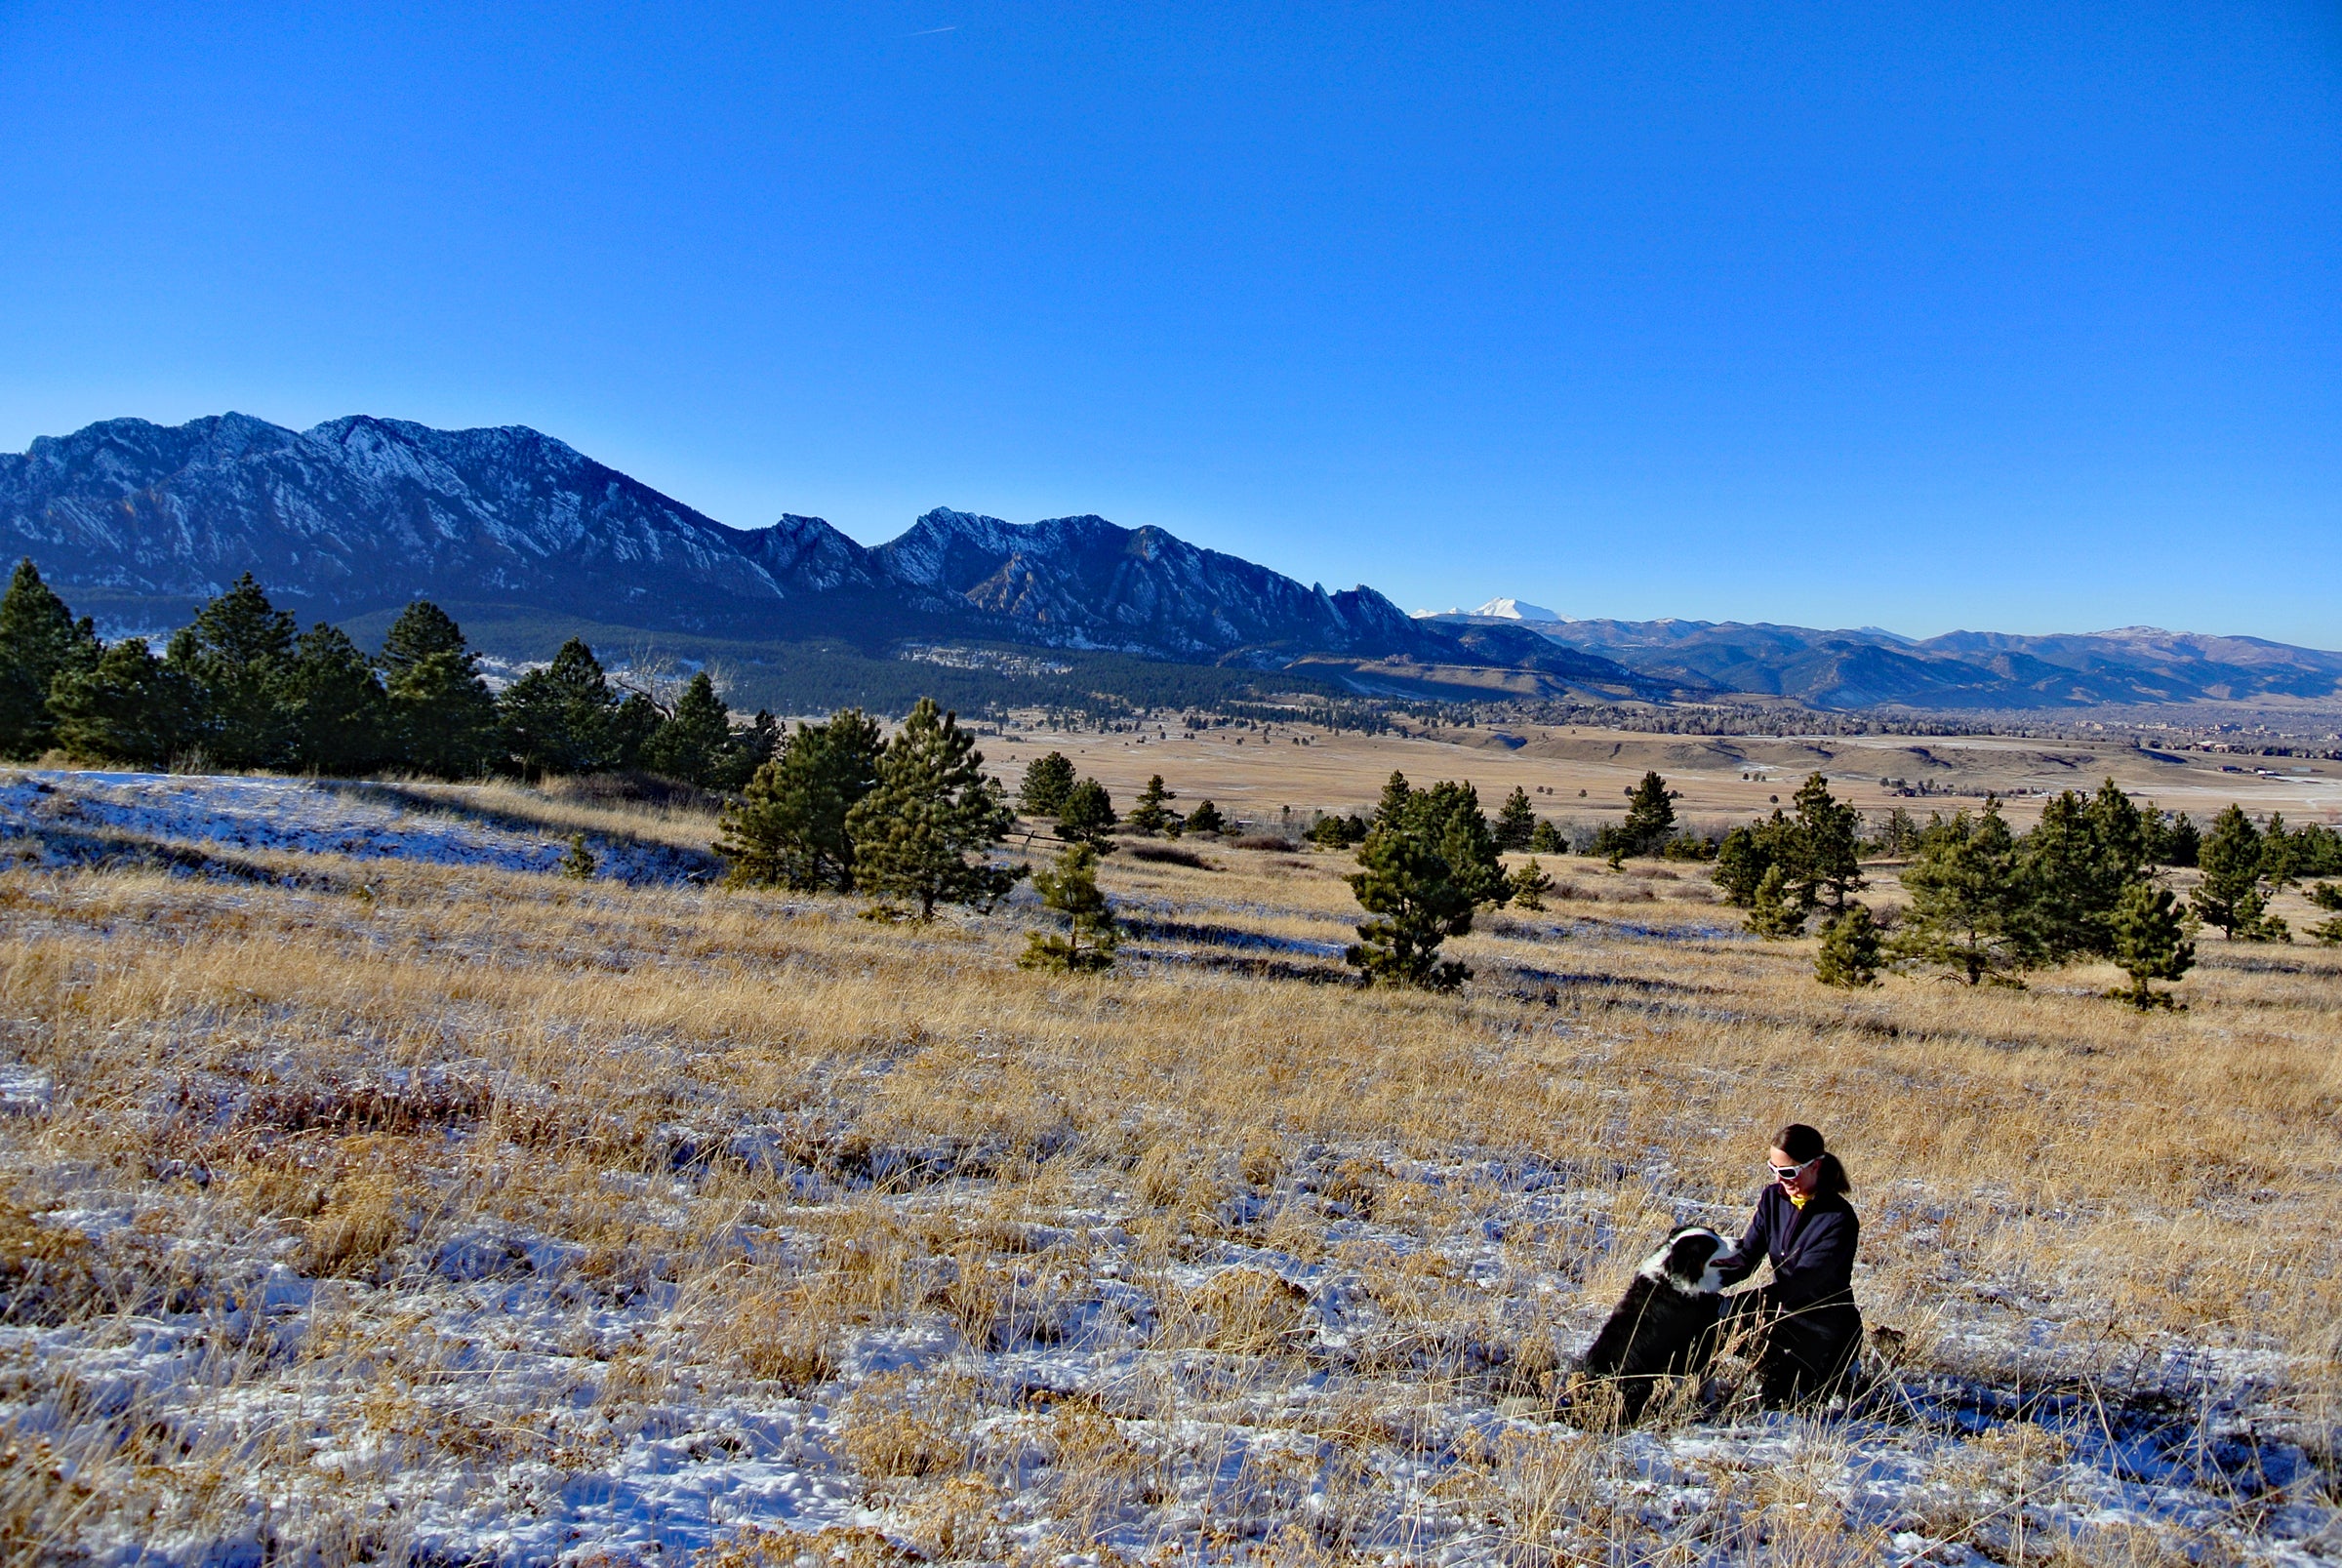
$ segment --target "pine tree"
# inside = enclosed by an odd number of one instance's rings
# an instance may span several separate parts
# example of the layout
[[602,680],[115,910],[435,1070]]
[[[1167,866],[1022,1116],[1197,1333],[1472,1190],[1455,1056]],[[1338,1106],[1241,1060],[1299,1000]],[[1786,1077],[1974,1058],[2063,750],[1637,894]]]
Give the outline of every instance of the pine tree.
[[1413,800],[1412,788],[1402,772],[1394,770],[1390,776],[1381,793],[1372,825],[1395,827],[1402,826],[1408,822]]
[[1127,828],[1141,836],[1151,836],[1175,826],[1178,818],[1166,808],[1168,802],[1177,798],[1176,794],[1165,787],[1162,776],[1157,774],[1151,776],[1126,820]]
[[915,900],[921,920],[931,920],[937,903],[959,903],[987,908],[1006,893],[1018,876],[1011,869],[969,859],[1004,836],[1012,818],[997,786],[981,772],[983,757],[954,716],[923,697],[876,763],[877,784],[848,813],[857,885],[880,897]]
[[2040,824],[2024,837],[2020,865],[2034,903],[2033,920],[2047,958],[2059,963],[2075,956],[2109,957],[2114,949],[2111,921],[2129,885],[2145,871],[2149,843],[2140,814],[2110,778],[2089,801],[2069,789],[2046,803]]
[[1066,796],[1075,784],[1074,765],[1060,752],[1051,751],[1029,766],[1020,788],[1019,807],[1026,814],[1039,818],[1055,818],[1063,807]]
[[1848,901],[1841,912],[1824,926],[1816,959],[1816,979],[1825,985],[1848,988],[1862,988],[1874,985],[1881,957],[1881,936],[1869,907],[1858,901]]
[[1217,834],[1226,831],[1226,822],[1215,803],[1208,798],[1199,802],[1194,811],[1188,815],[1184,830],[1190,834]]
[[275,609],[249,572],[199,610],[193,622],[171,638],[165,662],[188,681],[195,696],[194,725],[214,763],[228,769],[282,767],[290,760],[295,746],[295,718],[286,687],[298,629],[294,615]]
[[53,683],[50,705],[57,721],[56,744],[78,760],[156,769],[170,765],[189,743],[195,695],[188,677],[154,657],[141,639],[133,637],[107,647],[94,667],[63,669]]
[[1901,806],[1890,809],[1875,840],[1877,848],[1886,858],[1899,860],[1916,851],[1919,838],[1919,828],[1912,814]]
[[2308,934],[2322,944],[2329,945],[2342,945],[2342,883],[2322,883],[2309,890],[2308,896],[2315,905],[2329,912],[2331,917],[2308,928]]
[[1103,853],[1111,852],[1110,834],[1119,822],[1109,793],[1097,780],[1084,778],[1078,781],[1068,790],[1061,803],[1056,830],[1061,839],[1093,845]]
[[672,713],[664,720],[642,747],[641,761],[650,771],[701,788],[715,787],[733,739],[728,706],[715,690],[710,677],[705,670],[695,673],[676,700]]
[[612,760],[613,723],[618,704],[601,665],[586,643],[574,637],[565,642],[548,664],[526,673],[505,690],[499,703],[506,748],[526,776],[589,774],[607,768]]
[[2178,909],[2172,893],[2142,878],[2125,887],[2108,923],[2112,957],[2131,977],[2130,988],[2110,993],[2143,1011],[2172,1004],[2171,992],[2154,990],[2151,981],[2176,981],[2193,966],[2195,950],[2184,915]]
[[1555,880],[1545,871],[1533,854],[1513,877],[1513,902],[1515,906],[1531,910],[1542,910],[1546,907],[1544,898],[1555,886]]
[[1033,881],[1044,906],[1067,917],[1069,930],[1061,937],[1035,931],[1029,934],[1027,950],[1018,958],[1021,967],[1070,972],[1098,972],[1110,967],[1120,935],[1109,902],[1095,883],[1099,857],[1094,845],[1075,842],[1061,853],[1054,867],[1033,872]]
[[1866,886],[1860,870],[1860,813],[1850,805],[1834,799],[1822,774],[1814,772],[1794,796],[1795,816],[1787,838],[1786,876],[1791,902],[1803,914],[1818,908],[1829,909],[1833,918],[1845,910],[1850,895]]
[[2261,889],[2265,849],[2262,834],[2239,804],[2231,804],[2216,818],[2209,832],[2203,836],[2198,857],[2201,879],[2190,898],[2195,910],[2205,923],[2219,926],[2229,941],[2283,940],[2284,924],[2266,913],[2266,899]]
[[725,811],[715,851],[730,863],[729,881],[735,885],[778,885],[800,891],[828,888],[850,892],[856,885],[855,840],[848,824],[852,809],[876,787],[881,749],[879,725],[858,709],[840,709],[820,726],[800,724],[775,756],[759,767],[737,801]]
[[1426,789],[1406,793],[1402,828],[1446,862],[1453,881],[1476,904],[1500,905],[1510,899],[1512,891],[1487,820],[1480,808],[1475,786],[1468,783],[1442,781]]
[[733,732],[728,741],[708,787],[735,794],[746,788],[760,768],[779,754],[783,740],[779,723],[769,709],[759,709],[748,725]]
[[2198,864],[2201,841],[2201,831],[2184,811],[2170,821],[2160,835],[2159,864],[2175,867],[2193,867]]
[[2305,858],[2299,836],[2288,829],[2281,813],[2272,813],[2262,837],[2261,872],[2273,893],[2297,882],[2301,863]]
[[1493,835],[1498,848],[1505,851],[1520,851],[1528,848],[1538,823],[1531,803],[1524,789],[1516,785],[1502,804],[1493,827]]
[[419,599],[411,601],[386,630],[380,659],[389,683],[432,655],[452,654],[464,661],[468,671],[476,660],[458,623],[433,602]]
[[1986,809],[1978,819],[1959,811],[1951,822],[1931,824],[1916,862],[1901,875],[1912,902],[1892,950],[1898,960],[1942,964],[1975,986],[1989,978],[1999,984],[2039,961],[2039,944],[2031,924],[2033,903],[2019,873],[2017,845],[1999,812],[1998,798],[1988,797]]
[[650,744],[668,719],[650,693],[629,690],[610,712],[605,746],[598,767],[610,770],[635,770],[647,767],[646,754]]
[[1801,935],[1810,912],[1797,903],[1789,886],[1787,869],[1783,864],[1776,862],[1767,864],[1752,896],[1746,924],[1751,932],[1766,939],[1785,939]]
[[1347,961],[1360,968],[1371,983],[1442,990],[1453,989],[1471,975],[1460,961],[1441,961],[1436,954],[1445,938],[1469,933],[1475,900],[1452,875],[1448,863],[1415,833],[1402,828],[1378,826],[1359,849],[1360,871],[1348,878],[1362,907],[1374,918],[1356,926],[1361,941],[1346,949]]
[[[1744,909],[1754,907],[1766,875],[1774,866],[1773,838],[1762,830],[1764,824],[1750,824],[1731,828],[1719,844],[1712,880],[1728,904]],[[1775,823],[1781,820],[1776,810]]]
[[1655,855],[1676,832],[1676,821],[1672,801],[1680,797],[1656,771],[1648,771],[1638,783],[1628,790],[1629,806],[1625,820],[1617,829],[1617,843],[1628,856]]
[[389,749],[400,765],[439,777],[454,779],[476,777],[497,765],[503,753],[497,704],[458,624],[433,603],[418,600],[410,603],[388,629],[381,656],[389,712]]
[[94,670],[102,650],[88,618],[76,623],[62,600],[44,583],[29,557],[20,561],[5,595],[0,595],[0,757],[35,758],[56,741],[56,719],[48,704],[51,688],[61,672]]
[[1567,853],[1568,846],[1553,824],[1540,819],[1534,825],[1526,847],[1535,854],[1562,855]]
[[389,704],[371,663],[343,631],[320,621],[297,640],[282,681],[283,696],[293,721],[292,765],[324,774],[347,776],[368,772],[389,760]]

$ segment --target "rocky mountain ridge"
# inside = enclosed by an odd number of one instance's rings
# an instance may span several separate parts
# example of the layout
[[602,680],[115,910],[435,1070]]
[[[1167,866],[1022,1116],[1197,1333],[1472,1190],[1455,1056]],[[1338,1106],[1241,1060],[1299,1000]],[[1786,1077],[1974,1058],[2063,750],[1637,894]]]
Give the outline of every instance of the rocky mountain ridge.
[[1300,666],[1377,694],[1662,701],[1748,694],[1832,707],[1996,708],[2342,698],[2342,656],[2263,641],[2139,628],[2048,638],[1961,631],[1918,642],[1887,632],[1695,622],[1563,621],[1516,598],[1494,598],[1476,612],[1409,616],[1366,585],[1331,592],[1148,526],[1130,530],[1092,514],[1023,524],[941,507],[892,541],[866,547],[820,518],[787,513],[765,529],[731,528],[525,425],[446,431],[404,421],[351,415],[300,432],[233,412],[171,426],[114,419],[0,458],[0,549],[30,555],[71,602],[118,627],[165,628],[247,570],[302,618],[359,619],[424,597],[559,622],[772,643],[835,638],[884,658],[907,641],[962,638],[1269,669]]
[[938,507],[889,543],[868,548],[820,518],[787,513],[767,529],[732,529],[527,426],[450,430],[357,415],[296,431],[233,412],[168,428],[138,420],[110,420],[0,459],[0,547],[30,555],[63,593],[120,624],[170,625],[246,570],[303,617],[351,618],[425,596],[456,604],[488,602],[624,626],[766,640],[840,637],[873,650],[910,637],[964,636],[1274,669],[1303,657],[1483,666],[1498,661],[1581,673],[1625,696],[1652,690],[1620,665],[1561,651],[1527,633],[1422,625],[1368,586],[1331,592],[1151,528],[1127,529],[1093,515],[1022,524]]

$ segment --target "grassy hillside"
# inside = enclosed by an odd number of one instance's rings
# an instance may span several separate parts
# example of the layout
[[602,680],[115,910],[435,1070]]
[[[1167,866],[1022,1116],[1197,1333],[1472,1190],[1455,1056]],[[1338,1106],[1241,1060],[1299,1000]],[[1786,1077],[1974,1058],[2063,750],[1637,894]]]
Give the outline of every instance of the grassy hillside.
[[[2241,1560],[2333,1528],[2336,1262],[2320,1238],[2342,1225],[2342,954],[2207,946],[2183,1014],[2142,1021],[2096,995],[2112,975],[2058,974],[2020,993],[1905,979],[1852,997],[1811,984],[1809,945],[1745,938],[1695,870],[1570,871],[1551,912],[1490,916],[1457,947],[1479,973],[1454,1000],[1353,989],[1337,955],[1355,912],[1336,859],[1202,846],[1200,866],[1110,857],[1105,882],[1136,928],[1116,974],[1070,982],[1015,968],[1032,904],[917,928],[857,920],[854,902],[254,846],[188,877],[117,864],[0,872],[5,1325],[0,1535],[12,1559],[188,1560],[226,1548],[365,1560],[818,1561],[1433,1556],[1554,1562],[1976,1560],[2090,1563]],[[1857,1290],[1872,1324],[1898,1330],[1879,1395],[1858,1412],[1795,1420],[1681,1404],[1637,1435],[1552,1398],[1636,1259],[1678,1221],[1736,1228],[1758,1183],[1766,1131],[1793,1114],[1824,1125],[1852,1167],[1866,1238]],[[626,845],[697,849],[713,824],[685,811],[636,816],[508,787],[367,800],[407,825],[586,834],[609,865]]]

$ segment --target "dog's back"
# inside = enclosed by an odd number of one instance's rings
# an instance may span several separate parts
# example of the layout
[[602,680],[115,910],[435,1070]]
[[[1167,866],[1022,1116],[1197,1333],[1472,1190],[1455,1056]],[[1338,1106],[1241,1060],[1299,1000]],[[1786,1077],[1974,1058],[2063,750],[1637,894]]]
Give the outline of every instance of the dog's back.
[[1721,1283],[1716,1263],[1727,1250],[1722,1237],[1701,1226],[1678,1230],[1638,1267],[1636,1275],[1583,1359],[1582,1370],[1590,1376],[1620,1381],[1630,1420],[1649,1397],[1655,1378],[1701,1371],[1712,1350],[1712,1337],[1721,1314]]

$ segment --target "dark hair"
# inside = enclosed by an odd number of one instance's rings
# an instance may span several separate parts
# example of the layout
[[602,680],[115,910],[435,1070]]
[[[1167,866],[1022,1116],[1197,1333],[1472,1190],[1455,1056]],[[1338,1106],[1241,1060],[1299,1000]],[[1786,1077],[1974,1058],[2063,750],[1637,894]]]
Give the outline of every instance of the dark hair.
[[1774,1137],[1772,1146],[1798,1165],[1818,1157],[1822,1160],[1817,1173],[1816,1191],[1842,1195],[1850,1190],[1850,1182],[1841,1163],[1836,1155],[1828,1152],[1824,1137],[1818,1129],[1802,1123],[1793,1123],[1782,1128]]

